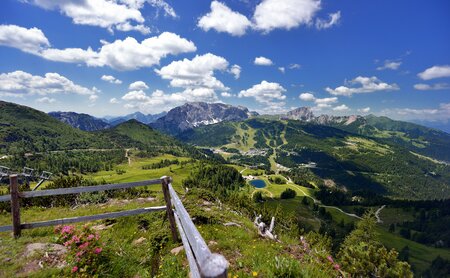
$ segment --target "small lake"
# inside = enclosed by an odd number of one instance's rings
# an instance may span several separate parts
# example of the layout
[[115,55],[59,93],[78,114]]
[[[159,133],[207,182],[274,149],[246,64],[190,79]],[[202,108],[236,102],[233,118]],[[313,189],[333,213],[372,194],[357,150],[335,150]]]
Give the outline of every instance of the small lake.
[[264,188],[266,185],[264,181],[265,180],[261,180],[255,179],[257,180],[251,180],[249,183],[256,188]]

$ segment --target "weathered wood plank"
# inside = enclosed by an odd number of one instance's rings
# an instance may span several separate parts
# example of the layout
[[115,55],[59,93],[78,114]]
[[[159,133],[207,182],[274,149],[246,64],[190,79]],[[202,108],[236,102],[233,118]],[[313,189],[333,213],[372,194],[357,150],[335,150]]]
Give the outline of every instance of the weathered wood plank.
[[191,276],[194,278],[200,278],[200,272],[199,272],[197,263],[194,256],[192,252],[191,246],[190,246],[185,233],[179,219],[179,216],[174,212],[176,224],[183,244],[188,261],[190,269]]
[[189,215],[178,196],[171,185],[172,184],[168,184],[169,190],[175,209],[187,238],[198,263],[201,274],[201,277],[226,277],[227,273],[228,263],[224,257],[218,254],[212,254],[201,235],[196,228]]
[[17,175],[11,175],[10,177],[10,181],[11,203],[11,210],[12,220],[13,234],[14,238],[16,238],[20,237],[21,233],[20,212],[20,208],[19,193]]
[[166,204],[166,211],[168,218],[170,226],[173,241],[178,243],[178,236],[177,234],[174,213],[172,208],[171,199],[168,187],[168,185],[171,181],[171,178],[166,176],[162,176],[164,177],[161,177],[162,189],[164,197]]
[[[142,208],[131,210],[107,213],[94,215],[83,216],[68,218],[58,219],[38,222],[26,223],[21,224],[21,229],[28,229],[42,227],[58,225],[81,222],[91,221],[125,216],[129,216],[141,214],[158,211],[162,211],[166,209],[166,206],[158,206],[156,207],[152,207]],[[0,226],[0,231],[7,231],[12,229],[12,226]]]
[[[67,188],[61,188],[48,190],[30,191],[21,192],[20,195],[21,198],[29,198],[46,196],[63,195],[90,192],[100,191],[122,189],[157,184],[161,183],[161,179],[156,179],[154,180],[150,180],[134,182],[117,184],[109,184],[94,186],[79,187]],[[11,201],[11,195],[2,195],[0,198],[0,202]]]

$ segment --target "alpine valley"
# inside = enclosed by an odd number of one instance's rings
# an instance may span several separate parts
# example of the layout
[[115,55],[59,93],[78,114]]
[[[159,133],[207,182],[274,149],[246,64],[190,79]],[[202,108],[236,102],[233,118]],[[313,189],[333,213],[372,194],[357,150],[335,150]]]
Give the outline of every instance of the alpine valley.
[[[186,188],[199,188],[186,195],[188,206],[207,206],[207,211],[190,209],[194,217],[210,232],[222,225],[219,219],[228,217],[237,225],[234,236],[241,237],[248,232],[240,225],[253,226],[249,218],[255,211],[276,217],[283,244],[290,242],[295,235],[308,233],[310,244],[318,234],[328,242],[330,254],[341,257],[344,244],[349,244],[351,230],[363,229],[370,219],[357,221],[372,211],[377,224],[373,234],[385,246],[400,251],[399,259],[408,262],[417,275],[429,275],[437,263],[447,268],[450,257],[450,237],[445,228],[450,224],[449,202],[450,192],[450,133],[407,122],[397,121],[385,117],[352,115],[346,116],[315,115],[309,107],[301,107],[281,115],[260,115],[245,108],[219,103],[193,102],[176,107],[157,117],[126,116],[121,120],[102,120],[88,115],[71,112],[55,112],[47,114],[28,107],[0,101],[0,165],[12,169],[30,167],[38,171],[50,171],[58,178],[46,188],[76,186],[80,182],[98,184],[143,179],[170,174],[179,186]],[[94,199],[63,199],[70,205],[95,202],[103,203],[120,196],[83,196]],[[209,206],[219,198],[228,206],[240,206],[240,211],[237,215]],[[137,190],[121,196],[127,199],[154,193]],[[325,271],[323,264],[305,263],[313,271]],[[59,203],[39,204],[58,214]],[[252,187],[251,182],[256,179],[263,182],[263,188]],[[216,234],[220,246],[228,242],[225,236]],[[221,248],[229,257],[235,248]],[[260,271],[272,275],[270,265]],[[271,243],[261,242],[258,248],[267,248]],[[280,256],[283,252],[269,250],[273,256]],[[34,205],[30,203],[27,214],[34,212]],[[0,185],[2,192],[7,193],[7,185]],[[6,222],[8,218],[0,215],[0,220]],[[244,245],[242,252],[253,247]]]

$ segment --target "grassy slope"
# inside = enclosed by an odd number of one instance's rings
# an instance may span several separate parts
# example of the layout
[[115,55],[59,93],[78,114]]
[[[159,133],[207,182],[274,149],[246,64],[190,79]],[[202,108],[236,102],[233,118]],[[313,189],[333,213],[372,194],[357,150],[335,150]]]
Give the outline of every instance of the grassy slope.
[[4,149],[9,149],[9,152],[14,152],[16,147],[23,147],[27,151],[39,151],[86,148],[110,148],[111,144],[87,132],[76,129],[53,118],[42,112],[28,107],[6,102],[0,101],[0,148],[0,152],[9,153]]

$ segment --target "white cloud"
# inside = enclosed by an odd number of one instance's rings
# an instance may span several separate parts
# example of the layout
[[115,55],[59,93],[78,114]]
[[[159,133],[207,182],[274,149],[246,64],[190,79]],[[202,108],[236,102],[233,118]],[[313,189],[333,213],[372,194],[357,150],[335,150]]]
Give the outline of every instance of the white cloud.
[[370,107],[367,107],[363,108],[356,110],[361,113],[366,113],[370,112],[371,108]]
[[72,18],[74,24],[95,26],[106,28],[111,31],[119,24],[126,24],[124,23],[139,25],[143,24],[145,20],[138,8],[117,1],[97,0],[71,1],[35,0],[25,1],[30,2],[37,6],[51,10],[58,10],[63,14],[71,18]]
[[229,65],[225,58],[209,53],[200,56],[196,55],[192,60],[186,59],[172,62],[168,65],[154,71],[164,79],[169,79],[171,87],[192,88],[208,88],[216,90],[227,90],[223,83],[214,77],[214,71],[225,71]]
[[290,64],[289,67],[289,69],[298,69],[302,66],[299,64],[293,63],[295,64]]
[[415,84],[414,87],[417,90],[426,90],[424,91],[433,90],[445,90],[450,89],[450,84],[446,83],[438,83],[430,85],[429,84],[425,84],[419,83],[421,84]]
[[229,71],[232,75],[233,74],[235,79],[239,79],[240,78],[241,68],[240,66],[235,64],[236,65],[232,65]]
[[22,27],[14,25],[0,25],[0,45],[3,45],[19,49],[25,52],[32,53],[37,53],[41,50],[45,48],[51,46],[48,40],[44,34],[40,29],[34,27],[29,29]]
[[257,84],[250,88],[246,90],[241,90],[237,97],[254,97],[257,102],[262,103],[268,105],[273,105],[274,101],[279,100],[283,100],[287,97],[283,94],[286,90],[280,84],[263,80],[260,84]]
[[224,32],[228,33],[233,36],[241,36],[245,34],[247,29],[251,26],[251,22],[247,18],[247,17],[237,12],[233,11],[223,3],[216,1],[211,1],[211,11],[205,15],[200,18],[197,24],[198,27],[205,31],[210,31],[208,30],[213,29],[219,32]]
[[400,67],[402,63],[401,61],[397,61],[385,60],[383,65],[376,68],[378,70],[383,70],[387,69],[396,70]]
[[129,85],[129,89],[134,91],[145,90],[149,88],[147,84],[143,81],[136,81],[134,82]]
[[89,101],[94,102],[98,99],[98,95],[90,95],[89,97]]
[[327,98],[317,98],[313,101],[317,104],[327,104],[336,103],[338,101],[337,97],[331,97]]
[[338,98],[337,97],[321,98],[317,98],[313,95],[315,94],[310,93],[306,92],[308,93],[303,93],[299,95],[299,98],[304,101],[310,101],[315,103],[317,105],[312,109],[316,109],[314,110],[319,111],[324,108],[329,108],[333,106],[331,104],[338,102]]
[[44,96],[50,94],[62,94],[71,93],[90,96],[95,95],[98,91],[95,87],[91,89],[78,85],[65,77],[56,73],[46,73],[45,76],[40,76],[34,75],[21,71],[17,71],[13,72],[0,74],[0,93],[13,94],[21,96],[30,95],[40,95]]
[[101,78],[101,80],[106,81],[113,84],[122,84],[122,81],[118,79],[111,75],[103,75]]
[[335,111],[340,111],[338,112],[349,111],[350,109],[350,108],[344,104],[337,106],[332,109]]
[[418,77],[422,79],[423,80],[428,80],[438,78],[446,77],[450,77],[450,65],[444,65],[440,66],[434,66],[430,68],[429,68],[422,72],[418,74]]
[[128,108],[138,109],[150,113],[156,113],[169,110],[174,107],[185,103],[186,102],[199,101],[214,102],[218,101],[217,95],[215,94],[214,90],[207,88],[194,88],[192,89],[185,89],[184,91],[175,93],[167,94],[160,90],[156,90],[149,95],[142,91],[132,91],[124,95],[122,99],[126,101],[125,107]]
[[174,9],[166,2],[162,0],[147,0],[148,3],[152,6],[163,10],[166,17],[167,16],[175,18],[178,17]]
[[383,82],[376,77],[375,76],[371,77],[365,77],[359,76],[354,79],[348,82],[350,86],[351,85],[361,85],[357,87],[340,86],[334,89],[328,87],[324,90],[333,95],[338,95],[351,96],[352,94],[365,93],[370,93],[380,91],[390,91],[399,89],[398,85],[394,83],[390,84]]
[[254,61],[255,66],[256,65],[263,66],[269,66],[273,65],[273,63],[271,59],[261,56],[260,57],[256,57]]
[[263,32],[266,33],[279,28],[288,30],[297,27],[302,24],[306,25],[311,23],[315,15],[320,9],[321,0],[264,0],[259,4],[257,5],[253,16],[254,28]]
[[316,23],[315,24],[316,28],[320,30],[323,29],[327,29],[339,23],[341,17],[341,13],[339,10],[338,12],[329,14],[329,18],[328,20],[320,19],[316,19]]
[[112,104],[118,104],[119,102],[120,101],[116,98],[111,98],[109,102]]
[[285,72],[285,67],[278,67],[278,70],[282,73],[284,74]]
[[150,33],[150,28],[144,25],[145,19],[140,10],[147,3],[158,10],[163,10],[166,16],[177,17],[176,13],[171,6],[162,0],[61,0],[57,1],[51,0],[22,0],[26,3],[31,3],[42,8],[49,10],[57,10],[66,16],[71,18],[74,24],[94,26],[105,28],[112,32],[115,30],[124,31],[137,31],[146,34]]
[[221,95],[223,97],[230,98],[228,97],[233,97],[234,95],[230,93],[226,92],[222,92]]
[[443,121],[447,122],[450,118],[450,103],[442,103],[436,108],[402,108],[384,109],[380,114],[393,118],[403,120],[414,120],[439,121]]
[[157,36],[148,38],[139,43],[135,38],[129,37],[123,40],[117,40],[111,43],[104,42],[101,48],[97,52],[89,48],[85,50],[77,48],[57,49],[46,49],[41,52],[41,56],[48,60],[73,63],[84,63],[89,66],[98,67],[107,66],[119,70],[132,70],[144,67],[148,67],[159,64],[160,60],[168,55],[174,55],[183,53],[196,51],[196,47],[193,42],[185,39],[176,34],[168,32],[164,32]]
[[311,93],[303,93],[299,95],[299,98],[304,101],[313,101],[315,100],[315,96]]
[[39,98],[35,100],[40,103],[45,103],[49,104],[57,102],[56,101],[56,99],[47,97],[41,97],[43,98]]

